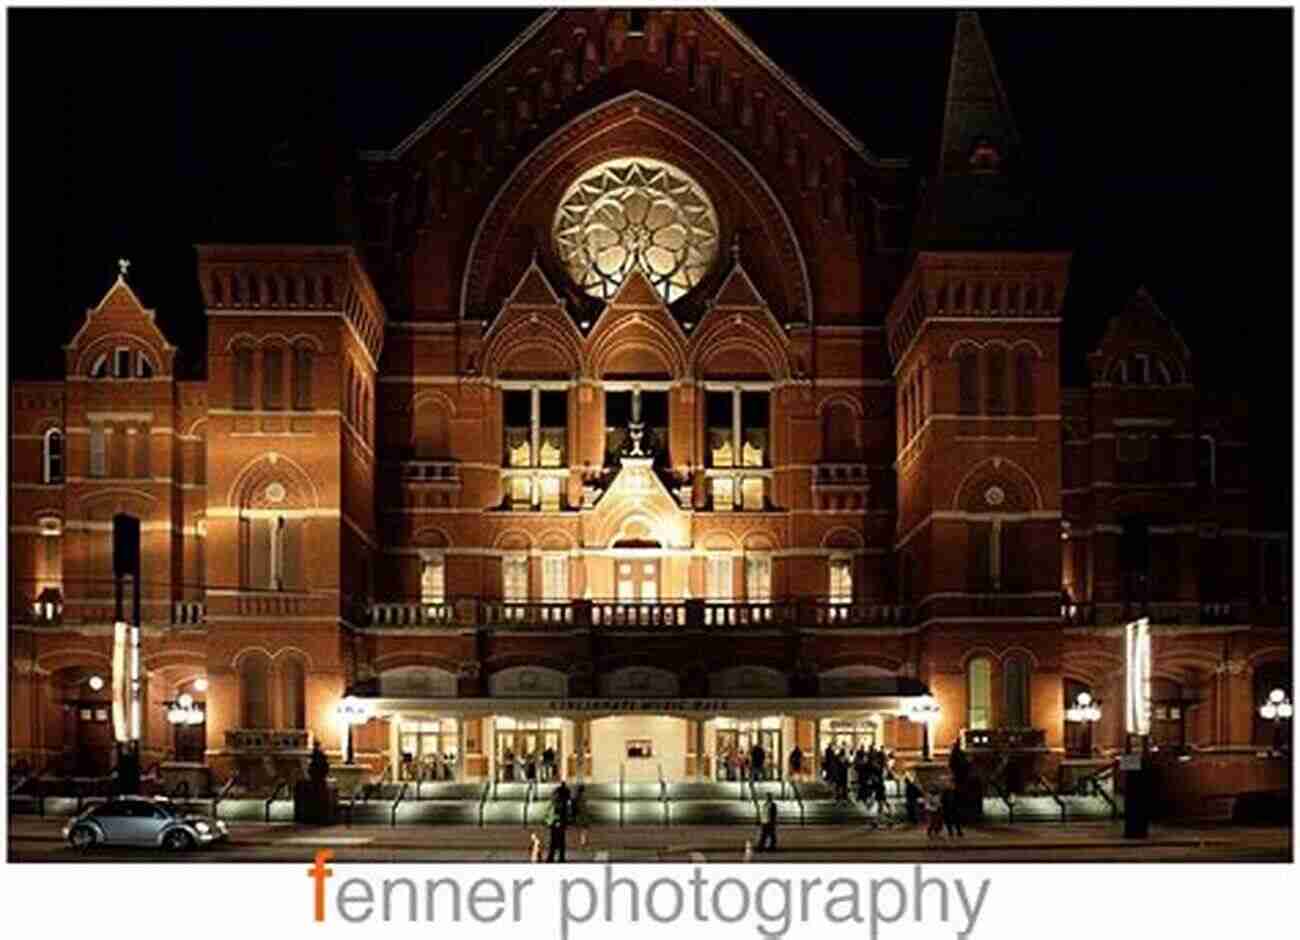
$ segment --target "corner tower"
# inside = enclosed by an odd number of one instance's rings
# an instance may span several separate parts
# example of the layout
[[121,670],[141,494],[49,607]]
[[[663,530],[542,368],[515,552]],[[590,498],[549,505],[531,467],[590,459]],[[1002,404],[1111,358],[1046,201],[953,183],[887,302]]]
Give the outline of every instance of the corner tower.
[[1066,288],[1070,253],[1052,249],[1053,236],[1040,222],[1034,197],[1024,182],[1021,142],[978,18],[968,12],[957,17],[939,156],[922,198],[913,240],[910,269],[887,315],[886,327],[896,386],[898,511],[895,550],[901,596],[917,606],[923,633],[922,669],[942,708],[936,741],[945,748],[965,728],[1045,729],[1048,747],[1060,746],[1060,449],[1059,307]]

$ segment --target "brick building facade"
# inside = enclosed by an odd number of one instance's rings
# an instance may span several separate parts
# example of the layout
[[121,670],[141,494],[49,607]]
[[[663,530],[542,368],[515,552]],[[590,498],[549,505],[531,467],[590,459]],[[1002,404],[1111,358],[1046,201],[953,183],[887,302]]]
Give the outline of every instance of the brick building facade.
[[[1059,760],[1123,748],[1123,623],[1147,616],[1154,634],[1153,740],[1211,755],[1250,754],[1273,739],[1255,712],[1269,688],[1290,686],[1288,530],[1250,504],[1245,402],[1199,391],[1193,354],[1146,291],[1115,312],[1080,388],[1062,386],[1061,310],[1071,265],[1024,186],[1020,141],[977,18],[958,17],[937,160],[879,160],[720,13],[585,10],[547,13],[392,151],[363,153],[336,186],[337,245],[200,245],[198,279],[207,307],[206,380],[177,380],[172,347],[122,273],[68,344],[64,379],[12,388],[10,759],[75,774],[103,773],[111,763],[112,519],[123,512],[141,520],[145,752],[151,760],[205,762],[220,774],[295,765],[313,739],[336,752],[344,739],[335,709],[346,694],[365,703],[371,718],[356,734],[362,760],[400,776],[423,764],[470,780],[502,771],[508,755],[554,746],[570,773],[717,775],[726,751],[761,739],[772,752],[872,740],[915,758],[924,744],[917,703],[939,704],[931,736],[940,754],[964,731],[991,729],[996,745]],[[1065,712],[1082,690],[1103,703],[1088,742]],[[166,705],[186,694],[204,709],[201,724],[169,726]]]

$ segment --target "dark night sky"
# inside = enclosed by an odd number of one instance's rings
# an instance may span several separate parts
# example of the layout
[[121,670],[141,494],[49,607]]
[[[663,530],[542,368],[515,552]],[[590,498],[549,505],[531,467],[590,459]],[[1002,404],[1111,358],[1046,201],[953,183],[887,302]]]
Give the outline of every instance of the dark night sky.
[[[536,16],[538,11],[9,11],[9,137],[11,369],[19,378],[62,367],[58,349],[112,280],[118,255],[133,258],[132,281],[174,342],[198,353],[203,317],[194,276],[193,242],[266,239],[288,221],[257,185],[281,141],[379,147],[393,145]],[[1252,395],[1252,418],[1275,414],[1290,423],[1292,83],[1291,11],[983,11],[983,23],[1023,137],[1052,201],[1074,232],[1075,263],[1065,307],[1067,374],[1074,374],[1111,313],[1140,282],[1146,284],[1192,345],[1200,381],[1232,389],[1267,377],[1271,395]],[[732,18],[875,152],[929,162],[940,117],[953,19],[947,11],[811,10],[732,10]],[[273,219],[265,225],[246,203],[254,201]]]

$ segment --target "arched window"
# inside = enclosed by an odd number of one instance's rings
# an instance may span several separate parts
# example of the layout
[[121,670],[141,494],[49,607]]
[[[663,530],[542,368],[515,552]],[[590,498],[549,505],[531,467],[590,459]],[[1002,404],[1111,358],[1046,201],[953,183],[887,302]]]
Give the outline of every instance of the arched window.
[[284,361],[283,350],[277,346],[269,346],[263,350],[262,357],[263,378],[262,401],[262,407],[266,410],[278,410],[284,407],[283,392],[283,373]]
[[967,347],[958,356],[959,372],[959,403],[958,410],[960,414],[971,415],[979,413],[979,364],[977,350]]
[[1015,390],[1015,405],[1017,414],[1025,416],[1032,415],[1035,407],[1034,394],[1034,356],[1029,350],[1020,350],[1016,357]]
[[304,662],[299,656],[294,655],[285,658],[279,670],[281,697],[281,721],[284,727],[292,729],[306,729],[306,717],[305,686],[306,672]]
[[60,429],[54,428],[45,432],[43,446],[42,481],[47,484],[64,482],[64,436]]
[[256,729],[269,728],[271,724],[269,688],[270,658],[263,652],[251,652],[240,659],[239,670],[240,710],[240,723],[243,728]]
[[1008,409],[1006,384],[1007,378],[1006,350],[998,345],[987,348],[986,401],[986,413],[997,415],[1006,414]]
[[968,703],[967,726],[970,730],[986,729],[990,727],[992,719],[991,698],[991,661],[985,657],[977,657],[970,661],[967,668],[967,697]]
[[297,410],[311,410],[313,406],[312,401],[312,387],[313,351],[311,347],[305,343],[301,343],[294,349],[293,396],[293,407]]
[[241,345],[234,350],[233,357],[233,405],[235,409],[248,410],[253,409],[253,388],[254,352],[251,346]]
[[1030,667],[1028,661],[1021,655],[1012,655],[1005,660],[1003,670],[1004,700],[1004,712],[1002,725],[1007,728],[1018,729],[1030,727],[1029,692]]
[[101,379],[109,377],[109,354],[106,352],[99,355],[94,361],[91,367],[90,373],[90,377],[96,379]]

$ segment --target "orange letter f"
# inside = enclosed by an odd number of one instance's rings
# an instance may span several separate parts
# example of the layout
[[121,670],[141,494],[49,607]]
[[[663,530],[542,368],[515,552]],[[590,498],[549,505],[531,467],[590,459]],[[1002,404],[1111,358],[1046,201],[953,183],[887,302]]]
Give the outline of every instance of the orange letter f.
[[321,849],[316,851],[313,866],[308,869],[308,876],[315,881],[314,898],[314,918],[316,922],[323,922],[325,918],[325,894],[324,881],[333,874],[332,869],[324,867],[324,863],[330,861],[335,856],[331,849]]

